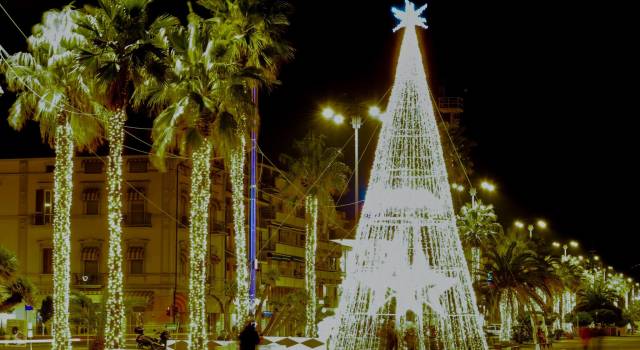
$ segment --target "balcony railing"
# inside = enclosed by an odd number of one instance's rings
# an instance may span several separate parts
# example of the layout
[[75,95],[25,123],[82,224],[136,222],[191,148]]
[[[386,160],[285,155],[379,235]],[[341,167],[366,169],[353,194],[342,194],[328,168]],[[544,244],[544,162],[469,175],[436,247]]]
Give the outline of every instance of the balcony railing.
[[103,284],[103,275],[99,273],[74,273],[75,281],[75,285],[79,287],[102,286]]
[[151,213],[130,213],[123,216],[123,225],[130,227],[151,227]]
[[35,225],[48,225],[52,223],[53,218],[53,214],[36,213],[32,215],[32,224]]

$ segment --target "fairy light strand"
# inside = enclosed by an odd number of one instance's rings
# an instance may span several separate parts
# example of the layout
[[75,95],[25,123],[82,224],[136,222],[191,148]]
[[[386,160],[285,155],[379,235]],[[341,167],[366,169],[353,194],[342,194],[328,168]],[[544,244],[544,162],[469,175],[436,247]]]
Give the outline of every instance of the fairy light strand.
[[109,143],[109,155],[107,159],[107,204],[109,237],[107,270],[108,268],[107,298],[105,308],[105,350],[125,348],[126,319],[125,313],[123,281],[122,228],[122,157],[124,134],[124,124],[127,116],[123,109],[119,109],[107,123],[107,139]]
[[206,256],[207,252],[209,204],[211,191],[211,181],[210,177],[211,167],[212,145],[206,141],[192,153],[193,169],[191,175],[191,190],[190,233],[189,286],[188,305],[190,326],[188,337],[189,350],[207,350],[208,336],[206,317]]
[[249,294],[249,276],[247,256],[247,245],[245,219],[244,184],[244,171],[246,139],[243,134],[240,138],[241,144],[238,148],[232,152],[230,159],[230,178],[232,189],[232,200],[234,224],[235,251],[236,261],[236,299],[235,297],[236,324],[242,327],[249,316],[251,308]]
[[318,198],[314,195],[310,195],[305,197],[306,223],[305,258],[305,287],[307,292],[306,319],[305,333],[307,337],[312,338],[317,337],[316,308],[316,260],[317,238],[318,210]]
[[53,233],[53,297],[52,346],[52,350],[71,350],[69,321],[70,263],[70,237],[71,233],[70,216],[72,201],[73,183],[72,179],[73,173],[73,158],[74,152],[72,127],[67,119],[55,129],[56,166],[54,170]]

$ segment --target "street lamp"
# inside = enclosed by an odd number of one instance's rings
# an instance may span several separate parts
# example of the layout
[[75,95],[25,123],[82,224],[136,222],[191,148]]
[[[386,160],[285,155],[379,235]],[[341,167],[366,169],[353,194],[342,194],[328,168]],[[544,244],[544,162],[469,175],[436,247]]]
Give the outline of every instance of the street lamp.
[[572,240],[567,243],[562,244],[558,242],[554,242],[552,243],[553,247],[557,248],[562,247],[564,251],[563,258],[562,256],[562,261],[566,261],[568,259],[567,254],[567,250],[569,247],[574,248],[578,248],[579,244],[577,241]]
[[[355,136],[354,140],[355,148],[354,186],[355,188],[355,219],[357,220],[359,216],[359,184],[358,186],[359,178],[359,130],[363,123],[363,120],[361,116],[356,115],[351,117],[351,125],[354,130]],[[324,119],[334,122],[335,124],[342,125],[346,118],[341,114],[336,112],[330,107],[325,107],[321,113]],[[378,106],[371,106],[368,110],[368,115],[373,118],[379,119],[383,113]]]
[[[547,222],[543,220],[537,220],[536,224],[538,228],[542,229],[546,229],[548,226]],[[529,239],[533,239],[532,238],[533,231],[535,227],[532,223],[527,225],[527,229],[529,232]],[[525,225],[522,221],[518,220],[517,219],[514,223],[514,224],[517,228],[521,229],[525,227]]]

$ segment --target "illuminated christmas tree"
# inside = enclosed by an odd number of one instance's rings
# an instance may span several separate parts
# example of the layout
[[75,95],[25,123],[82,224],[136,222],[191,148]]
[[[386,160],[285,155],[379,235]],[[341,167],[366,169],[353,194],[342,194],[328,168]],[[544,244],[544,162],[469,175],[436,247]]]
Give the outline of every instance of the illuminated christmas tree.
[[378,349],[394,331],[402,342],[400,348],[431,349],[486,349],[487,345],[483,335],[471,280],[458,234],[441,143],[417,37],[417,27],[426,28],[426,19],[420,17],[427,5],[416,9],[413,3],[405,1],[405,10],[391,9],[401,23],[393,31],[405,28],[391,98],[382,119],[383,124],[379,139],[365,204],[349,258],[347,274],[342,289],[341,300],[329,345],[329,349]]

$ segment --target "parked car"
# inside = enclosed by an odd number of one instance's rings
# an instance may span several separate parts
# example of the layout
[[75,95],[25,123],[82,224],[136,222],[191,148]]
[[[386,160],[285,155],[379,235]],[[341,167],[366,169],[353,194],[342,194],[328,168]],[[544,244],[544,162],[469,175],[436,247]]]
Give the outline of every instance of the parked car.
[[491,324],[485,326],[484,329],[488,336],[496,336],[496,337],[500,335],[501,327],[501,325],[499,324]]

